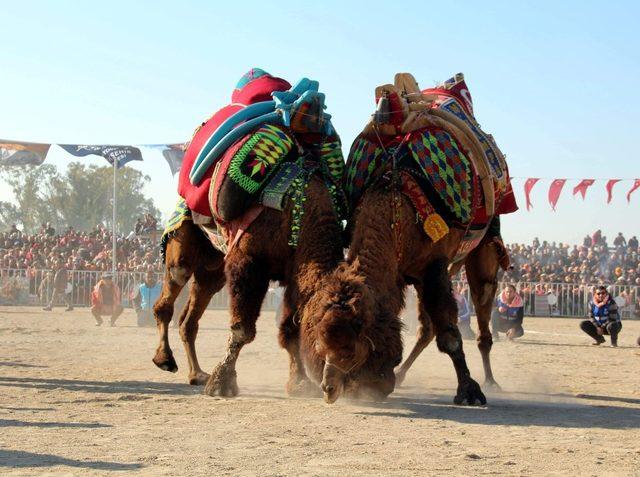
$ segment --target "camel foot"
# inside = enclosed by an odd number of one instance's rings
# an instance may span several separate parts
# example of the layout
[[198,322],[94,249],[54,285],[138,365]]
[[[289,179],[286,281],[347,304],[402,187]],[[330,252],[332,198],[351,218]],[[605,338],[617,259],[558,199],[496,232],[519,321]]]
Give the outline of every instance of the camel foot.
[[211,376],[209,374],[202,371],[198,371],[198,372],[190,374],[188,379],[188,383],[191,385],[205,385]]
[[395,386],[397,387],[401,387],[406,377],[406,371],[402,370],[399,370],[399,371],[395,373]]
[[322,394],[320,388],[305,376],[305,378],[291,379],[287,382],[286,389],[287,394],[292,397],[305,397],[309,398],[316,397],[321,397]]
[[486,398],[482,392],[478,383],[470,378],[468,378],[458,385],[457,394],[454,398],[454,403],[457,405],[462,405],[466,403],[468,405],[475,405],[476,401],[480,405],[486,405]]
[[490,379],[486,379],[483,385],[484,388],[494,392],[501,392],[502,390],[501,386],[492,378]]
[[171,351],[167,353],[158,351],[152,360],[155,365],[161,369],[167,371],[174,373],[178,371],[178,367],[176,362]]
[[239,391],[237,383],[237,375],[234,369],[229,370],[219,365],[218,365],[210,377],[209,377],[204,389],[203,393],[210,396],[235,397],[238,395]]

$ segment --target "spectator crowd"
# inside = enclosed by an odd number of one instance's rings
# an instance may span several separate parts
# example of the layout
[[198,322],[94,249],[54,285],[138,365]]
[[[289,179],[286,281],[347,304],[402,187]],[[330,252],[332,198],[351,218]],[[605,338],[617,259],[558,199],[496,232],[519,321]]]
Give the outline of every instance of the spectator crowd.
[[587,287],[598,284],[615,285],[640,286],[640,253],[638,239],[634,236],[627,241],[622,233],[618,234],[610,245],[600,229],[592,235],[585,237],[581,245],[572,245],[561,243],[543,241],[542,243],[536,237],[530,245],[520,244],[507,245],[513,269],[505,272],[501,280],[513,283],[522,282],[579,284]]
[[[43,224],[36,234],[24,234],[14,225],[10,230],[0,233],[0,269],[56,269],[102,271],[111,270],[112,262],[112,233],[101,225],[88,232],[77,231],[70,227],[58,233],[50,224]],[[158,246],[150,236],[141,234],[150,232],[150,226],[155,227],[156,221],[152,218],[146,217],[138,221],[144,226],[136,227],[138,232],[117,238],[117,268],[121,271],[135,271],[142,272],[159,270],[161,262]]]

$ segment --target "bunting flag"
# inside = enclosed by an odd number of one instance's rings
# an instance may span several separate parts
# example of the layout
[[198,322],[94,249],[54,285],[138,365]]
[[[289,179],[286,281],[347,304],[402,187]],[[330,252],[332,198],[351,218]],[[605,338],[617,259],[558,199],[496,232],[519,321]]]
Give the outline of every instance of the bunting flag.
[[168,144],[170,145],[165,145],[162,151],[163,156],[167,162],[171,170],[172,176],[179,172],[181,167],[185,152],[183,144]]
[[69,153],[77,157],[84,157],[88,155],[96,155],[104,157],[112,166],[115,160],[119,169],[129,162],[134,160],[139,161],[143,161],[142,156],[139,148],[132,146],[110,145],[78,145],[60,144],[59,146]]
[[613,188],[616,183],[621,181],[621,179],[611,179],[607,182],[606,186],[607,196],[607,204],[611,203],[612,198],[612,194]]
[[575,186],[573,190],[573,195],[575,196],[579,192],[582,196],[583,200],[585,199],[587,190],[590,186],[594,184],[595,180],[593,179],[583,179],[579,184]]
[[51,144],[10,141],[4,141],[0,140],[0,166],[12,166],[41,165],[44,161],[51,145]]
[[630,203],[630,200],[631,194],[639,188],[640,188],[640,179],[635,179],[634,183],[632,187],[628,192],[626,196],[628,203]]
[[525,183],[524,186],[524,190],[526,198],[526,206],[527,210],[531,210],[532,204],[530,200],[530,194],[534,186],[539,180],[539,178],[528,178]]
[[559,199],[562,190],[566,182],[566,179],[554,179],[550,186],[548,193],[548,199],[553,211],[557,210],[556,209],[556,205]]

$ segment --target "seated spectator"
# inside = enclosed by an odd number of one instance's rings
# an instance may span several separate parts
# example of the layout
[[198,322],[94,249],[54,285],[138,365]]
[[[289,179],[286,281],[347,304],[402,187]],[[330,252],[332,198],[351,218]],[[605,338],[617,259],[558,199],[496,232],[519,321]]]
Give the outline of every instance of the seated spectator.
[[522,336],[524,332],[522,325],[524,312],[524,306],[522,298],[518,295],[513,285],[506,285],[496,300],[496,308],[493,312],[491,318],[493,341],[499,341],[499,332],[505,333],[509,341]]
[[454,291],[454,297],[456,301],[458,310],[458,328],[463,339],[475,339],[475,335],[470,326],[470,320],[471,314],[467,300],[461,287]]
[[96,320],[96,326],[101,326],[103,322],[102,317],[106,315],[110,316],[110,325],[114,327],[118,317],[122,314],[123,310],[120,299],[120,290],[113,282],[113,277],[111,273],[105,273],[95,286],[91,298],[92,303],[91,312]]
[[146,274],[144,282],[139,285],[133,298],[133,303],[137,316],[137,322],[138,326],[151,326],[155,325],[155,321],[153,311],[153,306],[160,295],[162,287],[160,283],[158,283],[154,272],[148,271]]
[[617,347],[617,341],[618,335],[622,328],[622,325],[618,311],[618,306],[615,301],[610,295],[605,286],[598,286],[592,298],[589,303],[589,320],[582,321],[580,325],[581,329],[595,340],[594,345],[599,345],[605,342],[604,335],[611,335],[611,347]]

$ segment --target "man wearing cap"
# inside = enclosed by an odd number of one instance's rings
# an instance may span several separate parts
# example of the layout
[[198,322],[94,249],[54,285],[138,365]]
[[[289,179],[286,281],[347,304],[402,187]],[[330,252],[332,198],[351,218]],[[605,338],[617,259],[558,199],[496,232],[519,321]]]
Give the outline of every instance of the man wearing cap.
[[113,281],[113,275],[110,273],[105,273],[95,286],[92,295],[92,303],[91,312],[96,321],[96,326],[100,326],[103,322],[102,316],[106,315],[110,316],[110,325],[114,326],[117,319],[123,312],[120,299],[120,292],[117,286]]

